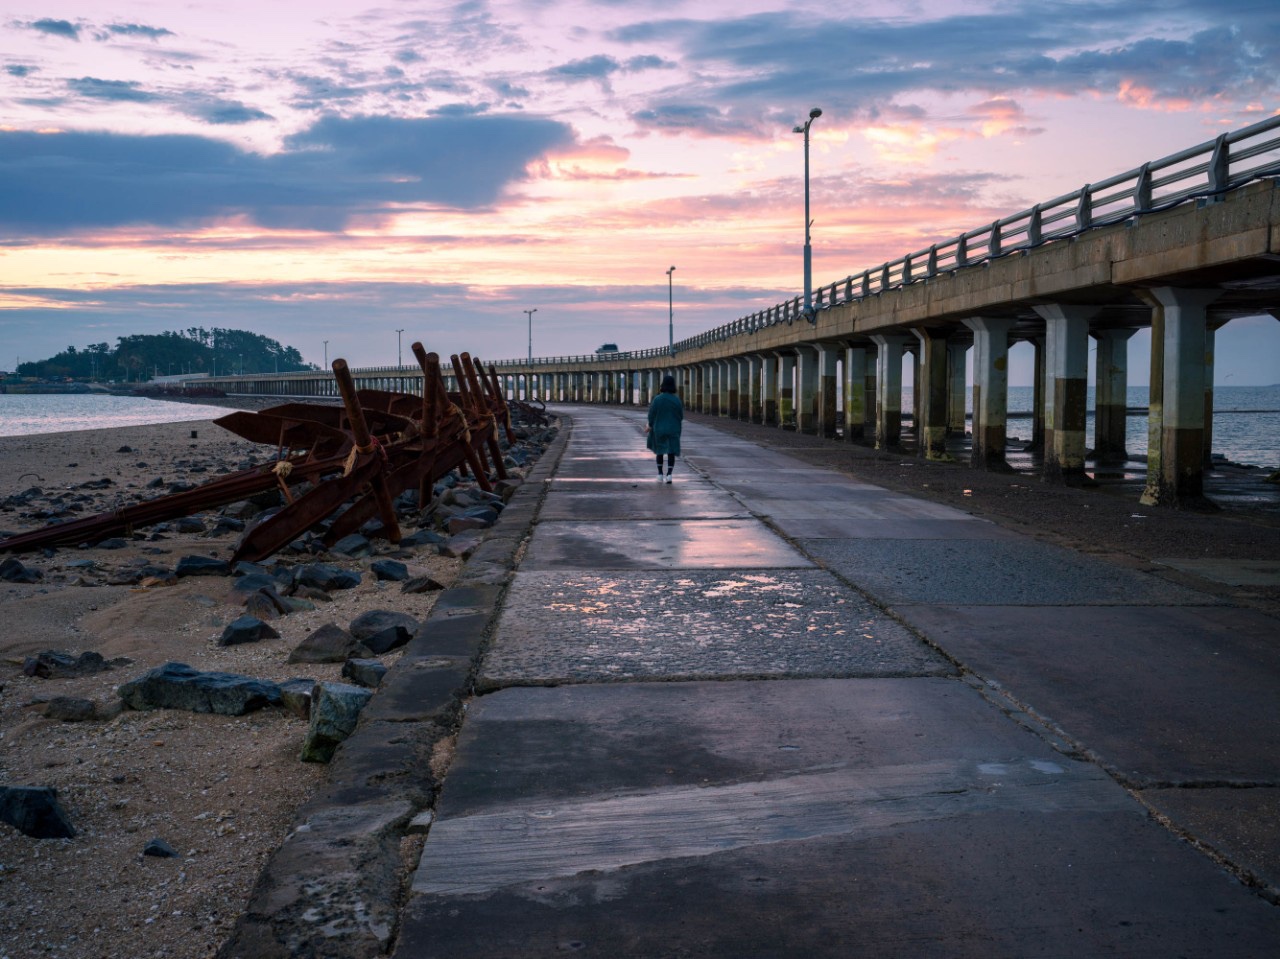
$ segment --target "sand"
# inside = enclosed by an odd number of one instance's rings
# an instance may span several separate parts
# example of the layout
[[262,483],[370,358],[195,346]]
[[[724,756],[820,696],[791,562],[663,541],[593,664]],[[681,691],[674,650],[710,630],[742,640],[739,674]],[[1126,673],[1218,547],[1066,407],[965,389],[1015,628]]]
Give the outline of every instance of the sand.
[[[53,786],[78,834],[74,839],[34,840],[0,823],[0,959],[49,954],[70,957],[211,957],[228,936],[267,857],[279,846],[297,809],[323,780],[325,766],[298,761],[307,723],[275,708],[233,718],[168,710],[120,712],[112,718],[69,723],[44,717],[47,700],[59,696],[91,699],[107,717],[118,707],[117,686],[166,661],[280,681],[294,676],[336,681],[341,665],[288,665],[286,656],[308,634],[329,621],[345,627],[360,611],[383,607],[425,617],[435,594],[407,595],[367,574],[360,588],[334,593],[334,601],[272,622],[282,638],[228,648],[216,645],[224,626],[243,611],[227,598],[228,577],[188,577],[173,584],[110,585],[146,562],[172,569],[187,554],[229,558],[238,534],[210,536],[140,533],[121,549],[67,548],[19,557],[45,575],[36,585],[0,584],[0,785]],[[83,516],[165,492],[146,485],[154,480],[200,483],[272,454],[205,421],[0,439],[0,502],[34,486],[45,492],[28,504],[0,511],[0,529],[13,534],[45,524],[22,515],[35,507],[83,506]],[[21,673],[24,657],[50,649],[128,659],[130,664],[83,678],[30,679]],[[461,563],[424,549],[398,557],[416,572],[450,583]],[[152,838],[162,838],[180,854],[174,859],[141,855]],[[103,489],[81,489],[80,483],[113,481]],[[353,570],[369,564],[367,560],[339,562]]]

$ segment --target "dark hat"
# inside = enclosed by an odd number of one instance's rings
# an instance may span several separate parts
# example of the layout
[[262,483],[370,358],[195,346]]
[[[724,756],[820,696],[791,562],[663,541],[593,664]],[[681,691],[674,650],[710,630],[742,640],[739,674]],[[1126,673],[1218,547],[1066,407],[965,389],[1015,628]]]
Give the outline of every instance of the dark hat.
[[676,382],[674,376],[670,374],[666,374],[663,379],[660,388],[660,392],[669,393],[676,393]]

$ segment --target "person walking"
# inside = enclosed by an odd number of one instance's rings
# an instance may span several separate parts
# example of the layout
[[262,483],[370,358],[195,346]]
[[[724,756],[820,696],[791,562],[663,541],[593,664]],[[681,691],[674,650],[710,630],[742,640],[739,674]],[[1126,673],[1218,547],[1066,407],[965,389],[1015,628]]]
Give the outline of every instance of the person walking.
[[672,473],[675,459],[681,452],[680,443],[683,418],[683,405],[676,392],[675,377],[669,374],[664,376],[658,393],[649,406],[646,446],[656,454],[659,483],[664,481],[663,458],[666,457],[665,483],[672,484]]

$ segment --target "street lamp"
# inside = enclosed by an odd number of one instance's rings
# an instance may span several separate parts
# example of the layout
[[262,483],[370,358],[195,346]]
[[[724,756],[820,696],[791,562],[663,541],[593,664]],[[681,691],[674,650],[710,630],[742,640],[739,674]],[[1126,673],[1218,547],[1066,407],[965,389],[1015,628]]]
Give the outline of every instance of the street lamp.
[[532,360],[532,314],[538,311],[536,308],[522,310],[526,313],[528,320],[528,361],[531,366]]
[[328,369],[329,365],[327,357],[327,352],[328,340],[323,340],[324,348],[324,365],[325,369]]
[[239,358],[239,364],[240,368],[239,372],[242,377],[244,374],[243,353],[238,354]]
[[674,356],[673,325],[673,273],[676,268],[673,264],[666,272],[669,282],[669,351],[670,355]]
[[401,335],[405,330],[402,328],[396,330],[397,334],[397,369],[402,368],[402,340]]
[[810,217],[809,150],[810,129],[812,122],[822,115],[822,110],[816,107],[810,110],[808,120],[801,126],[794,127],[793,132],[804,134],[804,180],[805,214],[804,273],[804,313],[809,322],[815,323],[816,319],[812,306],[812,258],[810,228],[812,224]]

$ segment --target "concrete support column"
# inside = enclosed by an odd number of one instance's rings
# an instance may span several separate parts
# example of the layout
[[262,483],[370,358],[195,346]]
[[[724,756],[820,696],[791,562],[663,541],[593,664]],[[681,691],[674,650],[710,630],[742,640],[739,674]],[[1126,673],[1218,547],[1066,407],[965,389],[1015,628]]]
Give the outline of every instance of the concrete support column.
[[779,422],[779,405],[778,360],[775,355],[770,354],[762,357],[761,374],[761,406],[762,424],[768,426],[777,426]]
[[745,405],[743,419],[748,422],[759,424],[763,421],[761,382],[763,359],[757,354],[750,354],[744,359],[745,393]]
[[866,350],[865,409],[863,436],[864,441],[868,441],[874,443],[877,429],[877,384],[878,350],[872,343]]
[[640,405],[649,406],[653,393],[656,388],[655,383],[655,379],[658,375],[656,371],[651,369],[643,372],[640,377],[639,394]]
[[1204,463],[1206,470],[1212,466],[1212,446],[1214,411],[1214,358],[1216,342],[1216,331],[1228,322],[1229,317],[1221,318],[1209,317],[1207,323],[1206,342],[1204,440]]
[[947,434],[963,437],[966,431],[967,419],[966,415],[967,383],[967,353],[970,345],[952,338],[947,344],[947,388],[948,392],[947,411]]
[[1015,321],[1008,318],[972,317],[962,321],[974,334],[973,414],[971,464],[976,468],[1005,471],[1009,469],[1005,457],[1007,433],[1008,393],[1008,356],[1009,332]]
[[912,385],[912,428],[917,445],[917,451],[923,445],[921,439],[921,426],[922,422],[921,409],[922,394],[921,381],[921,373],[922,365],[919,354],[919,350],[913,337],[908,337],[904,350],[911,358],[911,372],[910,381]]
[[1030,452],[1043,452],[1045,444],[1046,400],[1045,392],[1046,378],[1046,338],[1042,336],[1032,336],[1029,341],[1033,347],[1033,365],[1032,436],[1030,445],[1026,449]]
[[792,354],[779,354],[778,392],[778,425],[783,428],[793,427],[795,419],[795,396],[794,387],[796,367],[796,356]]
[[821,351],[815,346],[797,346],[796,369],[795,424],[797,431],[811,435],[818,435],[818,366]]
[[834,438],[837,433],[838,392],[837,387],[837,362],[841,351],[840,347],[833,345],[824,345],[819,347],[817,366],[818,380],[817,421],[818,435],[828,438]]
[[701,411],[709,415],[717,415],[716,405],[718,400],[718,395],[716,391],[716,363],[703,363],[700,368],[702,377],[702,400]]
[[1044,477],[1048,482],[1077,483],[1085,478],[1085,432],[1087,420],[1087,374],[1089,321],[1098,311],[1099,307],[1056,304],[1033,307],[1045,321],[1047,350],[1045,387],[1046,411]]
[[1127,343],[1137,330],[1120,328],[1094,331],[1092,335],[1097,341],[1095,364],[1095,418],[1094,453],[1099,463],[1122,463],[1127,457],[1126,447],[1128,358]]
[[[1154,384],[1158,356],[1162,374],[1162,420],[1159,432],[1158,468],[1154,466],[1149,450],[1147,487],[1141,501],[1146,505],[1203,507],[1208,504],[1203,493],[1205,404],[1205,391],[1209,326],[1206,307],[1221,295],[1221,290],[1195,290],[1161,287],[1148,291],[1151,298],[1163,310],[1161,335],[1158,341],[1154,311],[1152,331],[1152,380]],[[1155,439],[1155,407],[1151,407],[1148,435]]]
[[898,334],[880,334],[870,337],[877,347],[876,366],[876,414],[875,445],[877,449],[895,449],[900,446],[901,438],[902,358],[907,336]]
[[913,328],[913,333],[918,341],[919,373],[916,430],[918,454],[928,459],[943,459],[947,458],[945,441],[947,432],[948,371],[947,332]]
[[844,418],[844,438],[846,442],[858,442],[864,437],[864,425],[867,415],[866,408],[867,350],[860,345],[846,347],[844,355],[843,382]]
[[718,415],[725,417],[733,417],[733,411],[736,400],[736,387],[735,376],[736,372],[733,362],[729,360],[722,360],[717,363],[719,390],[719,406]]

